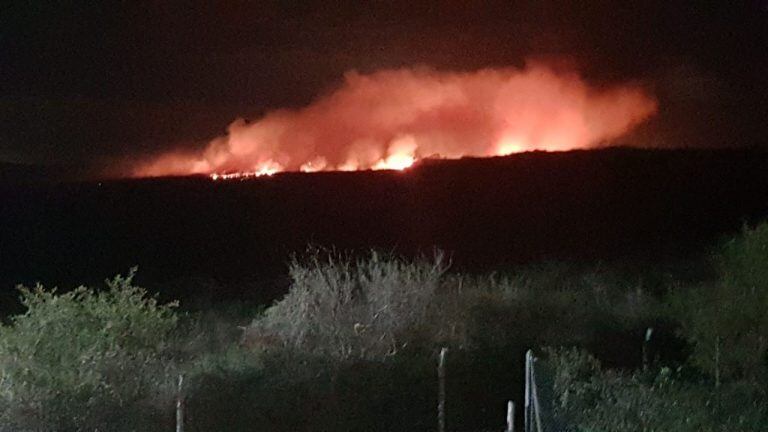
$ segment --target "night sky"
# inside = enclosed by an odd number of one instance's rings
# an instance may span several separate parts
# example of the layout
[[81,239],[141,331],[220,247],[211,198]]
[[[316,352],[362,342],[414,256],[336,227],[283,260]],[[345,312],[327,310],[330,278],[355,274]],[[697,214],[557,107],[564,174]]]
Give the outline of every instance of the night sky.
[[107,1],[67,2],[11,0],[0,6],[0,162],[97,166],[177,148],[200,148],[237,117],[257,118],[268,109],[303,106],[337,86],[346,71],[372,72],[381,69],[424,65],[443,70],[467,71],[487,67],[522,66],[526,58],[543,58],[578,68],[595,85],[622,80],[640,81],[653,90],[660,102],[659,115],[636,135],[636,144],[661,147],[694,146],[766,145],[768,133],[768,5],[763,1],[725,1],[718,7],[707,7],[696,2],[530,1],[465,1],[311,2],[307,1],[243,2]]

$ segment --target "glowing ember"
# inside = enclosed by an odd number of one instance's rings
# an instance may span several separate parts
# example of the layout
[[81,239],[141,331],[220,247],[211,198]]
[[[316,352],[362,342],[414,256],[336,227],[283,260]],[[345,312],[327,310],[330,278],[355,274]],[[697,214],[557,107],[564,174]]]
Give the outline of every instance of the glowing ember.
[[220,180],[245,179],[266,176],[271,176],[278,172],[283,171],[283,168],[278,164],[270,161],[261,165],[256,171],[252,171],[221,173],[212,173],[208,176],[213,180]]
[[300,171],[305,172],[316,172],[324,170],[327,166],[327,163],[324,158],[319,157],[311,161],[307,162],[300,167]]
[[133,168],[133,176],[208,174],[214,179],[234,179],[264,176],[283,171],[312,172],[334,170],[342,171],[376,169],[404,170],[425,157],[459,158],[465,156],[498,156],[534,150],[557,151],[591,147],[619,137],[655,113],[657,103],[638,86],[626,85],[598,89],[591,87],[575,73],[559,73],[543,65],[533,64],[524,69],[490,69],[464,73],[439,72],[427,69],[407,69],[382,71],[367,75],[350,72],[339,89],[302,109],[274,111],[251,123],[241,119],[230,124],[227,135],[215,138],[199,153],[179,152],[169,153]]
[[223,173],[221,174],[217,173],[213,173],[208,176],[213,180],[223,180],[242,179],[246,179],[255,177],[270,176],[276,172],[265,173],[257,172],[235,172],[233,173]]

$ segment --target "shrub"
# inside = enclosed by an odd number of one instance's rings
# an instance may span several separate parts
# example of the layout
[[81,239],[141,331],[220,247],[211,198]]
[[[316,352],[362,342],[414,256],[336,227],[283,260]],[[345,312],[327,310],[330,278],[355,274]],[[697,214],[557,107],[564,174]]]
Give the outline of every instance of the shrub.
[[367,258],[355,260],[332,254],[322,258],[318,252],[311,255],[306,266],[295,259],[290,266],[289,272],[292,282],[287,295],[265,311],[264,315],[254,321],[249,330],[251,337],[263,340],[277,339],[282,346],[343,360],[352,358],[369,359],[381,359],[393,354],[408,343],[408,333],[425,324],[428,311],[446,269],[443,255],[438,253],[432,261],[422,260],[412,262],[372,252]]
[[724,380],[745,378],[765,382],[768,377],[768,313],[768,222],[753,229],[745,228],[742,233],[725,244],[714,257],[714,262],[719,274],[719,279],[710,284],[679,291],[671,297],[672,308],[681,323],[681,333],[693,346],[692,362],[713,377],[717,384]]
[[719,431],[762,431],[768,419],[768,411],[765,407],[766,394],[752,386],[745,386],[737,383],[716,389],[710,385],[683,381],[676,371],[666,368],[646,373],[626,373],[602,369],[599,362],[589,354],[575,349],[549,350],[549,362],[555,369],[554,389],[555,399],[555,411],[560,421],[570,425],[570,430],[611,432],[642,431],[712,432]]
[[[596,268],[582,269],[560,265],[521,268],[507,278],[486,277],[477,281],[477,286],[492,287],[488,294],[472,303],[465,303],[464,307],[471,310],[470,340],[477,347],[504,347],[566,346],[576,345],[594,348],[603,359],[610,358],[612,364],[630,365],[641,362],[642,334],[649,325],[653,326],[661,315],[657,301],[647,293],[642,281]],[[604,343],[609,338],[620,341],[625,346]]]
[[102,430],[143,430],[171,405],[168,400],[171,382],[171,362],[168,341],[177,319],[173,311],[174,304],[161,305],[143,289],[133,285],[134,268],[126,277],[119,276],[107,281],[107,289],[99,292],[82,286],[64,294],[38,286],[31,289],[21,287],[21,299],[27,313],[13,317],[9,326],[0,327],[0,399],[2,406],[0,430],[45,430],[49,431]]

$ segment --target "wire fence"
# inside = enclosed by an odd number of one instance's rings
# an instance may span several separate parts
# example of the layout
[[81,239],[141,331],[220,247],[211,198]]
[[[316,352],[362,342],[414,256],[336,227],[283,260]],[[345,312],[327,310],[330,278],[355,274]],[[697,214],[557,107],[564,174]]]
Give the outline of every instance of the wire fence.
[[[529,350],[525,354],[525,360],[522,417],[523,423],[523,432],[569,432],[575,430],[568,425],[566,421],[559,416],[555,408],[555,393],[554,389],[555,371],[552,365],[544,358],[540,358],[534,355],[533,351]],[[446,411],[451,409],[450,404],[446,405],[446,378],[450,379],[452,372],[447,364],[448,350],[444,347],[439,353],[437,365],[437,409],[435,421],[436,431],[441,432],[451,431],[451,425],[446,423]],[[484,430],[500,430],[503,423],[505,432],[514,432],[519,419],[516,405],[513,400],[507,400],[506,405],[506,412],[502,412],[503,403],[499,403],[497,410],[500,428]],[[184,432],[186,423],[190,421],[186,407],[184,381],[183,377],[179,375],[176,405],[176,432]],[[512,389],[511,394],[517,393]]]
[[524,432],[565,432],[575,430],[555,411],[555,394],[554,383],[556,371],[548,361],[536,357],[530,349],[526,353],[525,365],[524,422]]

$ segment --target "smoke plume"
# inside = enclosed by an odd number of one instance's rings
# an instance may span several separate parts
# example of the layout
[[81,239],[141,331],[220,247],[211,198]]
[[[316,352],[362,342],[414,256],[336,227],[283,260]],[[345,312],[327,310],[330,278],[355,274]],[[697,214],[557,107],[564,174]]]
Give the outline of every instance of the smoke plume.
[[430,157],[495,156],[531,150],[557,151],[592,147],[619,137],[655,113],[658,103],[640,87],[628,84],[597,88],[590,86],[576,72],[563,72],[541,64],[529,64],[524,68],[485,69],[473,72],[443,72],[425,68],[385,70],[369,74],[348,72],[341,87],[301,109],[272,111],[252,123],[239,118],[228,126],[226,135],[213,139],[202,151],[196,153],[174,152],[165,154],[135,167],[134,176],[241,173],[268,174],[279,171],[300,171],[378,169],[404,169],[420,159]]

